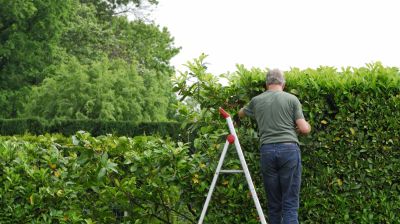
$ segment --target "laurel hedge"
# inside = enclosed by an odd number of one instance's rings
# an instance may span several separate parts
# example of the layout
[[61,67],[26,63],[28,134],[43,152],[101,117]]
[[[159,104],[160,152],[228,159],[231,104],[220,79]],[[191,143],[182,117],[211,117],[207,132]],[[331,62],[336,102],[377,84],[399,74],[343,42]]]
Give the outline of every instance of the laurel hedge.
[[292,71],[288,74],[288,80],[291,84],[289,91],[298,95],[303,104],[307,118],[312,121],[314,132],[309,138],[302,138],[303,143],[304,179],[301,195],[302,199],[301,215],[304,222],[337,223],[395,223],[399,221],[397,213],[400,215],[400,76],[397,68],[386,68],[378,64],[372,64],[365,68],[355,69],[347,69],[339,73],[331,69]]
[[[399,69],[394,67],[385,67],[379,63],[373,63],[360,68],[344,68],[340,71],[331,67],[324,67],[302,70],[294,68],[286,72],[286,86],[285,90],[297,96],[302,103],[305,117],[310,121],[313,130],[311,135],[300,137],[301,144],[303,167],[300,210],[299,214],[301,223],[398,223],[400,211],[400,76]],[[237,72],[223,76],[228,80],[228,86],[223,86],[202,66],[204,57],[188,64],[189,71],[176,81],[180,93],[187,97],[191,97],[202,105],[203,119],[211,125],[201,128],[200,137],[196,139],[198,152],[209,158],[208,166],[214,167],[218,161],[219,153],[211,153],[218,139],[211,138],[227,131],[226,123],[218,121],[217,106],[222,106],[236,118],[236,112],[256,95],[264,91],[266,70],[255,68],[249,69],[239,66]],[[208,213],[208,223],[243,223],[258,222],[252,200],[246,196],[247,188],[244,178],[229,176],[220,181],[224,189],[215,194],[215,201]],[[257,192],[261,195],[263,209],[267,210],[265,197],[259,170],[259,151],[256,122],[249,119],[239,120],[235,119],[240,140],[257,188]],[[199,182],[208,182],[213,178],[209,174],[200,176]],[[226,166],[238,167],[237,155]],[[184,80],[193,80],[194,77],[199,81],[190,83]]]
[[[236,112],[253,97],[264,90],[265,70],[255,68],[249,70],[240,65],[235,73],[227,74],[228,86],[219,85],[218,78],[206,72],[201,59],[189,64],[190,71],[175,80],[176,89],[182,96],[189,97],[200,105],[201,116],[193,116],[197,122],[187,121],[193,125],[201,123],[195,140],[187,144],[173,142],[157,137],[137,137],[133,138],[110,136],[92,137],[89,133],[79,132],[69,138],[60,138],[53,135],[0,138],[0,200],[6,203],[0,204],[0,223],[72,223],[76,222],[121,223],[195,223],[198,219],[228,131],[225,121],[218,114],[218,106],[222,106],[236,119]],[[305,117],[311,123],[313,130],[311,135],[301,137],[303,171],[299,217],[301,223],[397,223],[400,210],[400,77],[398,68],[385,67],[378,63],[361,68],[346,68],[339,71],[329,67],[302,70],[294,68],[286,73],[287,82],[286,91],[298,96],[303,105]],[[205,223],[258,223],[257,215],[243,175],[221,175],[207,213]],[[257,129],[255,122],[248,119],[234,121],[263,208],[267,214],[266,200],[260,174]],[[223,168],[239,169],[240,165],[233,148],[230,148]],[[190,150],[189,144],[193,144],[195,151]]]
[[189,158],[189,149],[187,145],[151,136],[121,137],[111,135],[95,137],[86,132],[81,131],[68,138],[61,135],[49,135],[36,136],[28,135],[17,137],[0,137],[0,202],[0,223],[8,224],[15,223],[185,223],[194,219],[192,214],[188,210],[186,204],[181,202],[181,183],[190,182],[191,177],[190,170],[195,170],[193,159]]

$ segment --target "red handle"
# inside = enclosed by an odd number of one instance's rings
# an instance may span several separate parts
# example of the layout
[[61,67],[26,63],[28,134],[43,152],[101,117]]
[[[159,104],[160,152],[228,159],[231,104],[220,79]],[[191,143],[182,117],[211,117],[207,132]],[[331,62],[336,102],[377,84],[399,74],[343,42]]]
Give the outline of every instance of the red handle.
[[230,117],[229,113],[228,113],[221,107],[220,106],[219,111],[222,117],[223,116],[226,120],[226,118]]

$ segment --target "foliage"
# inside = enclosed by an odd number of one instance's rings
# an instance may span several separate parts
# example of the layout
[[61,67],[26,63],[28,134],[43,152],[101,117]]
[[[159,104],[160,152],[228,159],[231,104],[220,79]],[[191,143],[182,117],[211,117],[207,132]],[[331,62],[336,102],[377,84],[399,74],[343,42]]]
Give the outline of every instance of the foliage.
[[[0,105],[3,109],[0,114],[1,118],[12,118],[30,116],[40,116],[47,119],[60,118],[96,118],[114,120],[157,121],[167,120],[172,112],[166,107],[174,100],[170,78],[174,70],[168,61],[180,51],[173,45],[173,40],[166,28],[161,28],[153,23],[146,23],[142,21],[129,21],[125,16],[115,16],[110,12],[122,6],[140,7],[148,1],[136,0],[85,1],[69,0],[60,3],[50,0],[40,0],[38,1],[0,1]],[[109,14],[107,19],[99,14]],[[156,4],[156,1],[150,0],[149,4]],[[93,80],[95,83],[85,83]],[[41,103],[36,105],[32,102]]]
[[64,24],[69,18],[69,11],[73,9],[74,4],[74,0],[69,0],[58,2],[52,0],[30,1],[23,1],[19,0],[15,1],[1,0],[0,7],[0,90],[17,90],[22,87],[32,85],[37,85],[45,78],[42,72],[48,65],[60,60],[59,55],[59,39],[63,31]]
[[[57,135],[12,137],[0,137],[0,199],[6,203],[0,204],[0,222],[5,223],[25,222],[36,223],[98,222],[103,223],[195,223],[198,219],[227,134],[226,122],[218,116],[216,108],[220,104],[235,117],[235,112],[253,96],[263,91],[265,71],[258,69],[248,70],[238,65],[238,72],[225,75],[230,85],[224,86],[206,71],[202,58],[187,65],[191,72],[183,73],[185,78],[176,78],[176,86],[182,96],[201,103],[194,112],[183,106],[179,109],[199,124],[198,137],[193,142],[196,151],[191,151],[189,144],[175,143],[155,137],[137,137],[133,138],[109,136],[91,137],[89,133],[79,132],[69,140]],[[398,68],[388,68],[376,63],[363,68],[347,68],[339,72],[330,67],[302,70],[296,69],[286,72],[287,91],[298,96],[303,105],[304,114],[313,126],[313,134],[301,138],[303,165],[303,179],[301,195],[300,218],[301,223],[395,223],[400,209],[400,172],[399,123],[400,81]],[[258,223],[257,215],[243,175],[220,176],[205,221],[209,223]],[[250,119],[235,122],[239,136],[262,206],[266,211],[266,202],[260,179],[257,128]],[[241,166],[234,151],[230,148],[224,165],[225,169],[237,169]],[[198,108],[201,113],[195,117]]]
[[[94,63],[90,66],[82,65],[74,59],[70,62],[62,65],[56,70],[57,74],[52,78],[46,79],[42,85],[34,88],[31,96],[29,96],[29,102],[26,106],[26,117],[37,116],[47,119],[61,118],[78,119],[127,120],[136,122],[163,121],[167,120],[167,111],[170,100],[170,90],[168,90],[168,82],[158,83],[157,80],[158,75],[154,70],[139,69],[140,65],[129,64],[123,61],[103,59],[101,62]],[[141,70],[141,75],[137,71]]]
[[[400,144],[399,140],[400,132],[400,77],[398,68],[383,67],[379,62],[360,68],[345,68],[340,71],[330,67],[301,70],[295,68],[286,72],[286,91],[296,95],[302,103],[305,116],[310,122],[313,128],[312,135],[300,138],[303,158],[303,180],[301,192],[300,219],[301,223],[392,223],[397,221],[396,214],[400,212],[400,206],[397,202],[400,198],[399,172]],[[219,117],[217,109],[220,105],[228,110],[236,121],[236,128],[259,194],[264,198],[259,169],[258,141],[256,124],[248,118],[241,120],[236,119],[236,112],[254,96],[264,91],[266,70],[254,68],[249,70],[239,65],[236,72],[219,77],[228,79],[228,86],[219,85],[219,80],[207,72],[204,61],[205,55],[187,65],[190,70],[175,79],[175,88],[183,98],[188,98],[199,103],[201,114],[194,118],[209,125],[200,128],[200,136],[195,141],[196,151],[209,161],[206,166],[215,166],[221,149],[215,150],[215,145],[223,142],[222,136],[228,133],[226,125]],[[243,223],[256,222],[256,217],[249,211],[255,211],[252,200],[245,197],[246,184],[244,179],[229,176],[217,183],[222,187],[221,194],[216,193],[213,197],[215,202],[208,214],[208,222],[231,223]],[[191,197],[200,196],[203,188],[199,187],[191,191]],[[213,177],[207,175],[198,177],[199,182],[209,182]],[[227,165],[237,167],[238,161],[235,154]],[[200,209],[201,204],[194,200],[193,205]],[[266,211],[266,202],[262,200],[263,207]]]
[[153,137],[137,137],[133,138],[108,136],[91,137],[88,133],[80,132],[68,139],[57,135],[49,135],[36,137],[28,136],[0,141],[0,198],[2,202],[0,206],[0,223],[141,223],[192,223],[194,218],[186,206],[181,200],[181,196],[184,190],[181,183],[191,181],[191,169],[196,169],[188,155],[188,147],[180,142],[176,144],[169,141]]
[[162,28],[152,23],[148,24],[141,21],[129,21],[124,17],[116,17],[111,21],[110,28],[113,32],[113,40],[108,41],[110,46],[107,51],[110,58],[121,58],[128,62],[135,60],[148,69],[153,69],[164,72],[169,79],[173,72],[169,62],[170,59],[178,53],[180,49],[173,46],[172,44],[174,39],[170,35],[166,27]]
[[23,112],[25,105],[24,100],[27,95],[30,94],[30,88],[24,87],[17,91],[9,90],[0,90],[0,108],[2,109],[0,114],[0,118],[4,116],[7,117],[17,117],[22,110]]
[[18,0],[14,1],[0,0],[0,106],[1,110],[0,117],[15,117],[19,116],[19,112],[23,110],[24,99],[23,95],[29,95],[29,90],[30,86],[39,84],[46,76],[42,71],[46,69],[49,65],[60,62],[64,55],[62,50],[59,45],[59,39],[62,33],[65,22],[70,19],[68,11],[72,10],[74,6],[74,0],[68,0],[59,3],[51,0],[31,1],[24,1]]
[[46,122],[40,119],[30,118],[26,118],[24,119],[0,119],[0,135],[14,135],[27,133],[36,134],[40,134],[45,133],[46,129]]
[[138,13],[134,13],[140,11],[140,9],[144,8],[146,4],[154,5],[158,4],[158,0],[105,0],[101,1],[95,0],[80,0],[81,3],[85,3],[86,4],[95,6],[96,10],[97,17],[103,20],[107,20],[111,18],[112,16],[120,14],[128,13],[128,12],[136,14]]
[[45,120],[36,118],[26,118],[22,119],[0,119],[0,135],[5,136],[22,135],[26,133],[37,135],[42,135],[47,133],[60,134],[66,136],[70,136],[81,130],[90,132],[92,136],[97,136],[111,134],[118,136],[131,136],[152,135],[156,135],[164,137],[168,137],[176,141],[191,142],[196,134],[196,130],[190,130],[183,128],[181,124],[177,122],[144,122],[138,123],[126,121],[85,120],[66,120],[56,119],[49,122]]
[[136,61],[148,69],[154,69],[165,72],[168,77],[172,74],[172,69],[169,64],[169,60],[179,52],[179,48],[172,46],[173,40],[166,28],[161,28],[153,23],[148,23],[138,20],[130,21],[125,17],[112,17],[106,22],[96,17],[96,8],[90,5],[83,4],[78,7],[71,13],[73,17],[69,20],[65,31],[61,37],[63,47],[70,54],[76,57],[85,64],[95,60],[101,60],[105,55],[110,59],[121,59],[130,63]]

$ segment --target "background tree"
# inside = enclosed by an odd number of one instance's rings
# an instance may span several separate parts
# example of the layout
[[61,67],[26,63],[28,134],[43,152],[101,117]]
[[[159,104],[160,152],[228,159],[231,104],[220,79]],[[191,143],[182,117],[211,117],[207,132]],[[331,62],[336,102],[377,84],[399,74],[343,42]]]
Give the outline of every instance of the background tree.
[[74,1],[70,0],[62,1],[45,0],[35,1],[26,1],[18,0],[14,1],[0,0],[0,88],[3,89],[17,90],[22,87],[28,85],[37,85],[45,78],[42,72],[48,65],[60,60],[59,55],[59,41],[65,27],[65,23],[69,18],[71,9],[73,11]]
[[[103,20],[109,20],[113,16],[115,16],[128,13],[132,13],[136,15],[140,15],[142,10],[146,10],[147,6],[155,5],[159,4],[157,0],[105,0],[101,1],[97,0],[80,0],[80,2],[89,5],[89,4],[93,5],[96,9],[96,15]],[[141,15],[139,19],[145,19]]]
[[16,117],[23,104],[19,96],[29,94],[29,87],[40,83],[45,77],[43,71],[51,64],[56,63],[62,59],[62,54],[60,54],[59,39],[63,31],[65,22],[69,19],[69,11],[73,10],[74,4],[74,0],[58,1],[47,0],[35,1],[26,1],[18,0],[14,1],[0,0],[0,107],[2,110],[0,117]]
[[[0,0],[1,11],[0,34],[0,106],[5,109],[1,112],[0,117],[42,116],[48,119],[57,117],[70,118],[95,118],[117,120],[165,120],[168,112],[166,108],[174,99],[170,78],[175,71],[168,61],[180,50],[173,46],[173,39],[165,28],[161,28],[155,24],[139,20],[129,21],[126,16],[116,16],[121,6],[139,10],[147,4],[155,5],[157,1],[117,0],[102,1],[84,0],[67,0],[62,3],[52,0],[41,0],[33,2]],[[100,93],[94,89],[105,91]],[[127,86],[120,86],[123,82]],[[135,101],[135,105],[129,101]]]

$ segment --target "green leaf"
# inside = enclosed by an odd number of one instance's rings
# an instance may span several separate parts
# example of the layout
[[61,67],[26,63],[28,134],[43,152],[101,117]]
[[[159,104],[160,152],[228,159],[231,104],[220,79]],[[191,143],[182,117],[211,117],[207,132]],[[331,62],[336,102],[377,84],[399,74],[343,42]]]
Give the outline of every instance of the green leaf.
[[78,146],[80,142],[74,134],[72,137],[72,143],[76,146]]
[[107,169],[103,167],[104,168],[101,168],[97,176],[98,181],[99,180],[103,179],[104,175],[105,176]]

